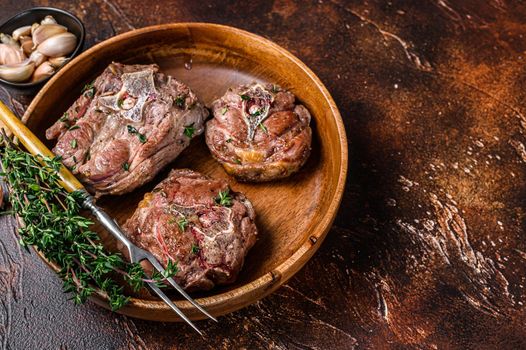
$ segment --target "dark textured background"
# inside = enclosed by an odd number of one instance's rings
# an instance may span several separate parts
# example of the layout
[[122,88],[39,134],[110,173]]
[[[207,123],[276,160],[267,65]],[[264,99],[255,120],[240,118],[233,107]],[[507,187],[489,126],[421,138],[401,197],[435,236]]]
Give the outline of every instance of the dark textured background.
[[[220,324],[200,323],[207,336],[201,340],[186,325],[154,323],[126,318],[91,305],[75,307],[62,292],[59,279],[35,256],[18,249],[13,220],[7,216],[0,220],[0,347],[11,349],[199,349],[204,348],[347,349],[352,348],[467,349],[526,349],[525,277],[526,243],[524,239],[525,220],[526,106],[524,98],[526,83],[526,6],[518,1],[487,0],[385,1],[165,1],[161,2],[121,0],[31,2],[1,0],[0,17],[4,20],[17,12],[36,5],[49,5],[63,8],[78,15],[87,27],[87,47],[121,32],[153,24],[183,21],[202,21],[229,24],[265,36],[293,52],[317,73],[337,101],[347,128],[350,155],[349,176],[344,199],[333,229],[315,257],[286,285],[259,303],[220,319]],[[31,99],[13,95],[0,88],[0,98],[21,115]]]

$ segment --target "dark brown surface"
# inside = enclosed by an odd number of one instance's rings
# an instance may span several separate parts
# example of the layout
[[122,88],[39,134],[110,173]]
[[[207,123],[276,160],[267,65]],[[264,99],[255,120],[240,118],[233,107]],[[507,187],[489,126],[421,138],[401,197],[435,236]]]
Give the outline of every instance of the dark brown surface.
[[[515,2],[487,1],[372,2],[316,1],[246,1],[224,5],[218,1],[153,3],[109,0],[88,2],[43,2],[75,12],[86,24],[88,45],[132,28],[175,21],[205,21],[229,24],[266,36],[292,51],[320,76],[337,101],[348,130],[350,157],[348,186],[335,226],[313,259],[289,283],[259,303],[225,317],[217,324],[200,322],[207,335],[202,340],[183,324],[158,324],[115,315],[93,305],[75,307],[61,291],[59,279],[35,256],[17,248],[13,219],[1,218],[0,259],[0,345],[10,349],[51,348],[91,349],[244,348],[340,349],[357,348],[490,348],[513,349],[526,347],[524,301],[526,246],[524,238],[526,111],[524,92],[526,33],[526,7]],[[37,4],[22,0],[1,3],[2,19]],[[30,100],[0,89],[0,97],[21,114]]]

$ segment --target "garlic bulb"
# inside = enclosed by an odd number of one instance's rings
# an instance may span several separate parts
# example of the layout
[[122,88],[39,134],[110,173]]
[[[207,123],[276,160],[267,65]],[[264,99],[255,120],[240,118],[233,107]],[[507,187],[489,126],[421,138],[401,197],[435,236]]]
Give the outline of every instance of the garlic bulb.
[[38,45],[37,50],[43,54],[50,57],[57,57],[64,56],[72,52],[75,48],[77,41],[77,39],[75,35],[68,32],[64,32],[53,36]]
[[55,69],[51,64],[50,62],[46,61],[39,66],[37,67],[32,76],[31,81],[34,82],[39,81],[48,77],[49,77],[55,73]]
[[12,33],[12,37],[15,41],[18,40],[19,40],[19,38],[23,36],[27,36],[31,34],[31,26],[24,26],[17,29]]
[[51,58],[48,60],[51,65],[55,68],[57,69],[61,67],[70,60],[66,57],[62,56],[63,57],[59,57]]
[[34,48],[35,48],[42,43],[47,39],[61,33],[67,32],[67,28],[63,26],[56,24],[42,24],[33,32],[32,39],[34,44]]
[[30,56],[29,59],[29,61],[34,62],[36,67],[40,66],[42,63],[46,61],[47,57],[43,54],[37,51],[33,51]]
[[33,46],[34,45],[31,37],[29,36],[21,36],[20,39],[20,46],[25,55],[29,55],[31,54]]
[[54,18],[53,16],[49,15],[47,15],[41,22],[42,25],[47,24],[56,24],[57,22]]
[[24,54],[20,49],[15,46],[7,44],[0,44],[0,64],[5,65],[5,64],[9,65],[21,63],[22,61],[26,59],[25,55]]
[[25,62],[13,65],[0,65],[0,78],[6,80],[13,82],[24,82],[30,78],[34,70],[34,62],[25,61]]

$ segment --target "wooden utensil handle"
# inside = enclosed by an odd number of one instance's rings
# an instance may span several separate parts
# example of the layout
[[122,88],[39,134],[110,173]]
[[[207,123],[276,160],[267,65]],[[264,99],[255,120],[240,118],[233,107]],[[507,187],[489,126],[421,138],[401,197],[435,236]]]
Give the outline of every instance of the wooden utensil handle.
[[[5,104],[0,101],[0,121],[4,124],[3,126],[13,133],[21,142],[24,146],[31,154],[49,157],[53,157],[55,156],[12,112]],[[60,175],[62,185],[69,193],[77,190],[85,190],[84,187],[66,167],[62,166],[59,172],[59,177]]]

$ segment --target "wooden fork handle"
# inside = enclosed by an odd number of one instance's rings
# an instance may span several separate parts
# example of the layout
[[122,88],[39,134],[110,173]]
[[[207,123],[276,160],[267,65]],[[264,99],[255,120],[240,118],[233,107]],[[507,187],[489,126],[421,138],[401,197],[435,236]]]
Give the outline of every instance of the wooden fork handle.
[[[31,154],[49,157],[54,157],[55,155],[28,129],[26,125],[22,123],[20,119],[14,115],[12,111],[0,100],[0,120],[5,128],[12,132],[13,135],[17,137],[24,146]],[[59,172],[62,186],[69,192],[86,189],[84,187],[66,167],[62,166]]]

